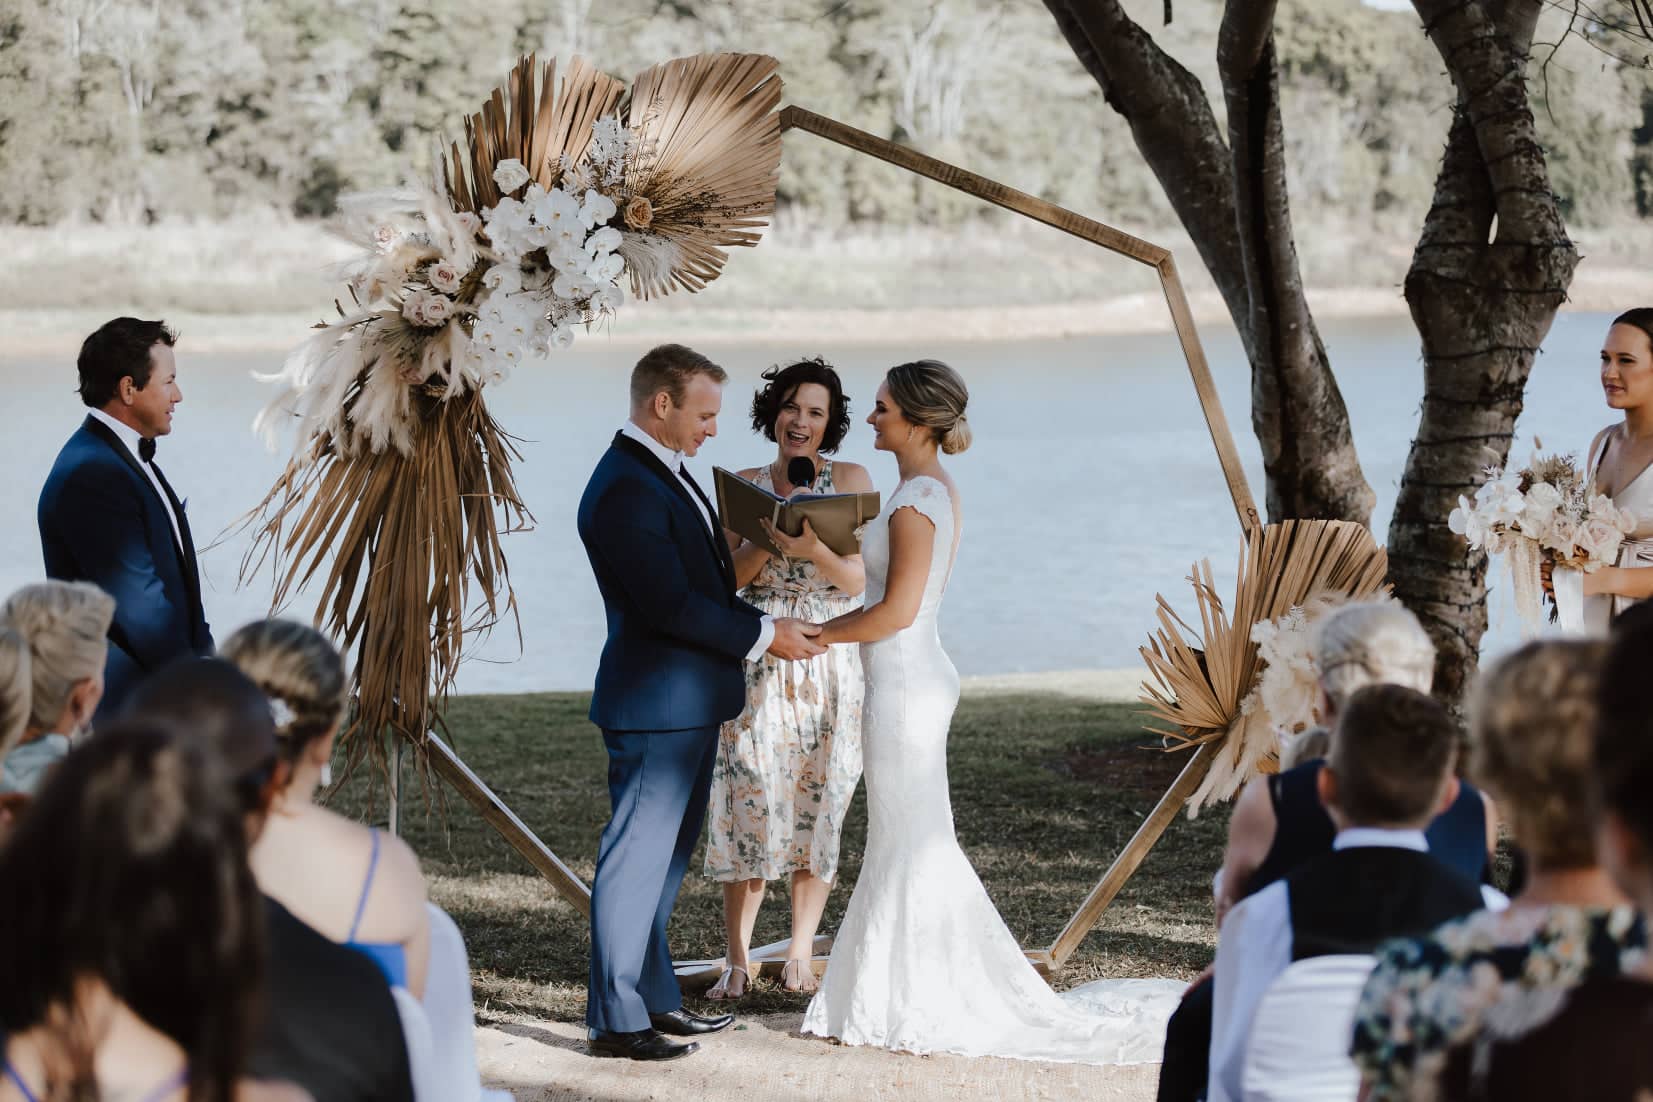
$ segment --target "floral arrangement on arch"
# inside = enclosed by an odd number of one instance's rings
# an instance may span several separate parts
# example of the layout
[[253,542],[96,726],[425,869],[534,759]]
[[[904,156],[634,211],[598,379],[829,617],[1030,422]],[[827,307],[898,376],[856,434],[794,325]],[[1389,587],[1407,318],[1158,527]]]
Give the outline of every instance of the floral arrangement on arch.
[[[1471,499],[1461,496],[1447,523],[1454,533],[1464,536],[1470,548],[1504,556],[1510,571],[1516,609],[1528,635],[1537,632],[1542,615],[1544,566],[1589,573],[1615,562],[1621,542],[1636,528],[1635,514],[1617,507],[1607,495],[1593,494],[1573,455],[1538,455],[1536,449],[1527,466],[1516,471],[1493,465],[1485,469],[1486,480]],[[1557,588],[1558,599],[1567,602],[1572,586]]]
[[419,185],[343,198],[339,232],[360,251],[338,270],[350,298],[269,377],[283,388],[255,422],[268,440],[295,431],[294,457],[249,520],[257,529],[241,571],[244,579],[275,558],[277,609],[312,578],[323,579],[316,618],[355,653],[355,711],[346,738],[352,768],[369,754],[382,765],[388,741],[400,736],[420,749],[439,718],[467,640],[516,613],[500,535],[531,523],[511,476],[518,449],[488,410],[483,396],[525,365],[566,356],[579,330],[615,316],[628,299],[699,290],[720,275],[729,247],[755,245],[774,208],[780,153],[778,63],[763,54],[706,54],[653,65],[627,85],[575,58],[558,89],[554,65],[523,58]]

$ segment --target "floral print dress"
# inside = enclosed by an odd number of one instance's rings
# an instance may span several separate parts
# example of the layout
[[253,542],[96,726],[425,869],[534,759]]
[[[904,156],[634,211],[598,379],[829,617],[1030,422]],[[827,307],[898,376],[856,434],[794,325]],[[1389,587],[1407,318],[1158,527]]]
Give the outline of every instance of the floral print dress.
[[[1454,1053],[1487,1033],[1507,1040],[1541,1024],[1563,1005],[1567,993],[1586,981],[1616,976],[1637,966],[1645,949],[1645,924],[1633,907],[1516,906],[1500,912],[1483,911],[1443,925],[1426,938],[1397,940],[1381,947],[1356,1011],[1351,1055],[1374,1102],[1424,1102],[1441,1097],[1440,1079]],[[1504,1007],[1524,1006],[1516,1021]]]
[[[747,666],[747,700],[742,715],[722,726],[712,782],[705,875],[716,881],[777,880],[805,870],[828,882],[836,878],[840,836],[845,816],[861,774],[861,719],[864,685],[858,646],[835,646],[808,661],[785,661],[769,656]],[[740,596],[768,614],[820,623],[859,607],[861,598],[840,592],[820,575],[814,563],[772,557]],[[819,492],[833,492],[831,461],[827,461],[820,476]],[[772,485],[767,465],[755,480],[762,486]]]

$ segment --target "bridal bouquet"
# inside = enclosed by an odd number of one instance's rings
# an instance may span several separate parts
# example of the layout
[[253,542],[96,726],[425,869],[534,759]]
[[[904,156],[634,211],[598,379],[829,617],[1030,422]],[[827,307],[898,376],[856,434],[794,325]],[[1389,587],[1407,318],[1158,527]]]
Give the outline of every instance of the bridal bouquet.
[[[1542,568],[1546,562],[1557,568],[1588,573],[1615,562],[1622,539],[1635,529],[1635,515],[1616,507],[1608,496],[1591,492],[1572,455],[1535,456],[1523,470],[1511,471],[1495,466],[1486,469],[1487,481],[1477,489],[1473,501],[1461,496],[1448,521],[1451,531],[1465,537],[1471,549],[1503,555],[1510,570],[1517,612],[1530,635],[1537,631],[1543,604]],[[1557,586],[1558,599],[1565,603],[1570,599],[1572,586]],[[1570,620],[1576,620],[1572,610],[1559,610]]]

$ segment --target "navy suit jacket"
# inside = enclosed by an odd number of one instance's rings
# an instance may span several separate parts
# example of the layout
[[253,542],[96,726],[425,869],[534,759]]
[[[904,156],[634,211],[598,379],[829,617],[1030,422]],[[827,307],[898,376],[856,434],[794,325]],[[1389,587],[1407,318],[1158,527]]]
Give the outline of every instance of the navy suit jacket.
[[101,716],[115,714],[132,688],[145,676],[181,656],[211,653],[214,643],[203,610],[195,551],[183,503],[171,496],[183,544],[180,552],[165,505],[136,458],[106,425],[89,416],[60,452],[40,494],[37,516],[46,573],[52,579],[92,582],[116,599],[116,610],[110,630]]
[[689,490],[650,450],[618,433],[589,480],[578,510],[578,529],[605,605],[608,635],[599,665],[590,713],[592,722],[609,731],[666,731],[715,726],[740,714],[745,704],[744,659],[759,639],[762,613],[736,596],[733,561],[723,536],[710,532]]

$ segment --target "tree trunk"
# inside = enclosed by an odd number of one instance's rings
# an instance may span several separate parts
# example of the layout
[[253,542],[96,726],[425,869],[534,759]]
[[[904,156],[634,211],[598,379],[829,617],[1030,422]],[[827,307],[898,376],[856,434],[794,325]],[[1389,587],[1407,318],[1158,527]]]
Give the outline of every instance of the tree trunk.
[[1419,427],[1406,463],[1388,539],[1390,574],[1397,596],[1418,615],[1439,647],[1435,689],[1444,700],[1460,705],[1486,628],[1486,558],[1447,528],[1447,517],[1460,495],[1471,495],[1485,465],[1505,463],[1533,360],[1571,281],[1579,256],[1566,234],[1534,128],[1526,86],[1527,53],[1541,0],[1413,0],[1451,75],[1459,96],[1435,192],[1405,283],[1405,297],[1423,342],[1425,389]]
[[1225,93],[1239,241],[1249,299],[1248,329],[1251,333],[1252,419],[1268,472],[1267,507],[1269,518],[1301,517],[1352,520],[1369,526],[1375,497],[1362,475],[1346,409],[1305,297],[1291,221],[1273,31],[1275,0],[1229,0],[1219,33],[1218,60]]
[[1253,425],[1263,449],[1268,516],[1343,519],[1369,524],[1374,500],[1355,453],[1346,410],[1306,303],[1291,231],[1272,35],[1273,0],[1230,0],[1224,19],[1221,60],[1230,119],[1226,143],[1198,78],[1164,52],[1113,0],[1045,0],[1061,31],[1102,90],[1106,101],[1128,121],[1135,141],[1217,285],[1247,353],[1253,381]]

